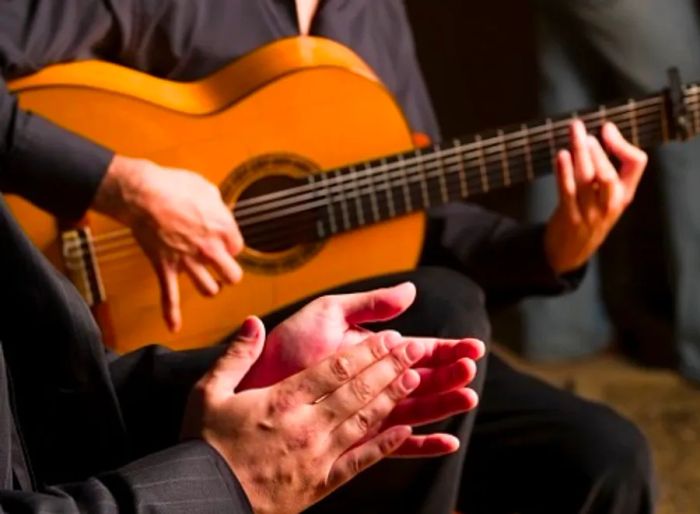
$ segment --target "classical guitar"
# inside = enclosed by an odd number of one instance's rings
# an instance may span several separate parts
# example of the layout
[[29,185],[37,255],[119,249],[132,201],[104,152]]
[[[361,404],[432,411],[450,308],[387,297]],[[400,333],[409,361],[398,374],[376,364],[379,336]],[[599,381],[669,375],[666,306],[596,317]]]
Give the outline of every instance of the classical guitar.
[[[93,212],[79,225],[53,219],[20,200],[11,199],[12,208],[31,237],[73,282],[96,311],[108,342],[121,352],[154,340],[179,348],[206,345],[232,330],[248,313],[263,313],[337,284],[414,267],[421,249],[425,209],[487,191],[530,180],[550,172],[556,149],[567,145],[567,118],[545,120],[449,141],[426,148],[413,149],[410,130],[396,102],[371,71],[353,52],[335,42],[316,38],[292,38],[276,42],[247,55],[200,82],[175,83],[102,62],[87,61],[54,66],[9,84],[23,106],[121,153],[151,159],[164,165],[196,170],[217,184],[239,223],[247,245],[240,259],[246,272],[243,282],[210,300],[197,294],[187,281],[182,281],[184,330],[170,335],[161,321],[157,283],[150,266],[127,229]],[[681,86],[676,78],[668,91],[578,114],[595,131],[606,120],[614,120],[630,140],[642,147],[692,135],[700,126],[698,86]]]

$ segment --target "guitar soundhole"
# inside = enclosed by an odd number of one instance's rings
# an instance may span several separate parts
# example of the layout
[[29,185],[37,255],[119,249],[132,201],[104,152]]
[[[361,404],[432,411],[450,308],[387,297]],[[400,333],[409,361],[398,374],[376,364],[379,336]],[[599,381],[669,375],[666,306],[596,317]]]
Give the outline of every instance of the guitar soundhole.
[[234,208],[234,215],[242,232],[247,247],[261,252],[270,253],[288,250],[301,244],[318,241],[317,231],[318,211],[313,202],[313,196],[307,188],[308,181],[279,175],[271,175],[250,184],[240,195]]

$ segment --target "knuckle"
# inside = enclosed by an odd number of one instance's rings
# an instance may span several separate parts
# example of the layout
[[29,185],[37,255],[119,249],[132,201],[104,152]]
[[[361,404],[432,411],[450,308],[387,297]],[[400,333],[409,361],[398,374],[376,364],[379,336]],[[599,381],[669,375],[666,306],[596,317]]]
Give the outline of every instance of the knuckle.
[[370,346],[370,351],[372,355],[375,360],[379,360],[385,356],[387,352],[387,348],[384,336],[379,336],[372,339]]
[[272,397],[268,405],[268,415],[272,417],[276,417],[287,412],[293,408],[295,404],[295,395],[290,391],[280,387]]
[[389,362],[395,374],[398,375],[402,373],[406,369],[407,365],[407,357],[404,349],[401,349],[397,352],[392,353],[389,359]]
[[643,150],[639,149],[637,155],[637,159],[640,165],[645,167],[647,163],[649,158],[647,153]]
[[356,398],[362,402],[366,402],[370,400],[374,395],[372,387],[363,378],[357,377],[351,383],[351,387],[352,391]]
[[354,418],[355,423],[361,434],[363,435],[368,433],[372,425],[372,419],[369,412],[363,410],[357,413]]
[[389,399],[392,403],[396,403],[406,397],[407,392],[404,386],[398,381],[386,390],[387,391],[387,395]]
[[348,459],[347,463],[351,476],[359,474],[362,470],[362,463],[358,454],[354,452],[351,457]]
[[195,384],[190,393],[190,399],[195,401],[201,405],[209,405],[212,401],[215,395],[215,389],[216,391],[215,383],[217,380],[217,376],[215,372],[213,372],[206,375]]
[[305,450],[311,447],[314,439],[314,434],[313,430],[307,427],[302,428],[300,427],[286,434],[286,444],[289,451],[296,451]]
[[394,435],[394,437],[383,437],[378,443],[379,450],[382,455],[388,455],[395,451],[397,444],[397,439]]
[[349,360],[343,356],[337,356],[332,359],[331,364],[331,371],[335,377],[337,379],[342,382],[349,380],[352,376],[352,367]]

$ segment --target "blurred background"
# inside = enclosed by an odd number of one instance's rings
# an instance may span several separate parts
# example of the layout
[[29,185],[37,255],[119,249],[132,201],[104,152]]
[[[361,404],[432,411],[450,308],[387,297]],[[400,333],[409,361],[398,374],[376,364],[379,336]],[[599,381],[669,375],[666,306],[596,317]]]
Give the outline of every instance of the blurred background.
[[[700,324],[700,288],[693,288],[694,275],[700,274],[700,252],[693,253],[692,240],[700,247],[700,236],[692,238],[693,206],[700,190],[699,144],[695,142],[679,149],[677,144],[651,154],[651,163],[634,202],[602,249],[600,262],[593,265],[582,293],[558,305],[536,300],[511,311],[493,313],[496,337],[502,352],[517,365],[584,396],[610,404],[637,423],[651,440],[660,477],[662,514],[697,514],[700,502],[700,330],[694,331],[694,323]],[[559,111],[564,112],[659,88],[666,80],[663,70],[672,64],[680,67],[686,81],[700,80],[700,29],[694,0],[635,0],[562,2],[554,0],[513,1],[407,0],[420,60],[445,138],[538,118]],[[478,202],[520,219],[541,219],[553,206],[545,185],[536,188],[520,186],[479,197]],[[654,9],[673,10],[680,21],[671,33],[657,22],[659,14]],[[582,79],[574,84],[570,70],[555,61],[565,55]],[[678,41],[654,47],[655,39]],[[605,32],[619,27],[619,40]],[[689,211],[687,225],[677,205]],[[683,199],[674,187],[687,190]],[[675,247],[685,240],[682,253]],[[633,18],[624,9],[634,7]]]

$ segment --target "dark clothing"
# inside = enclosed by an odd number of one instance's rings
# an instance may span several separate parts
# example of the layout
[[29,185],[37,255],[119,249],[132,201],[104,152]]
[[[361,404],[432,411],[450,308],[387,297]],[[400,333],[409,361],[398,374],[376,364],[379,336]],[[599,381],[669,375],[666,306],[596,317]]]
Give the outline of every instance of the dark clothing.
[[[186,391],[214,358],[218,348],[178,354],[150,348],[107,364],[93,326],[86,326],[84,307],[75,306],[75,293],[59,279],[47,276],[47,266],[22,242],[14,263],[23,273],[44,279],[61,293],[43,297],[38,279],[32,288],[13,282],[0,290],[8,304],[16,288],[25,287],[23,315],[0,327],[0,334],[11,375],[23,377],[13,386],[19,428],[34,472],[36,488],[62,480],[86,480],[88,476],[111,477],[87,480],[71,492],[98,505],[108,493],[129,505],[142,490],[127,470],[99,475],[128,461],[176,444],[172,449],[147,459],[173,458],[173,472],[178,474],[178,455],[183,451],[208,452],[206,445],[177,446],[177,437]],[[204,76],[254,48],[297,32],[294,6],[292,0],[35,0],[6,0],[0,3],[0,69],[5,79],[23,75],[54,62],[88,58],[108,60],[172,79],[191,79]],[[493,395],[484,397],[479,414],[455,417],[442,425],[460,437],[463,446],[454,456],[426,461],[384,461],[312,509],[316,512],[349,513],[411,512],[432,514],[449,513],[457,503],[471,513],[470,498],[480,498],[460,476],[474,469],[496,470],[474,447],[467,456],[467,442],[473,427],[483,448],[501,448],[499,441],[524,450],[545,426],[561,437],[543,450],[556,457],[561,445],[572,445],[604,419],[612,445],[631,431],[628,423],[600,408],[521,376],[493,357],[497,371],[489,380]],[[577,277],[555,278],[544,256],[541,227],[524,227],[470,205],[450,205],[431,212],[423,263],[449,264],[470,276],[477,284],[449,270],[428,269],[347,286],[357,291],[408,278],[418,283],[418,303],[393,326],[407,333],[452,337],[475,336],[488,339],[489,328],[484,299],[495,305],[516,299],[525,294],[559,292],[574,285]],[[0,190],[19,192],[62,217],[79,217],[89,205],[111,157],[110,152],[18,109],[11,96],[0,91]],[[398,0],[323,0],[311,32],[343,42],[362,56],[399,100],[414,130],[438,137],[438,130],[415,56],[403,3]],[[556,474],[557,459],[540,459],[517,451],[500,455],[498,469],[524,469],[534,483],[542,476],[552,478],[552,484],[541,481],[520,495],[521,475],[491,473],[478,494],[497,497],[508,495],[521,512],[568,512],[643,513],[633,503],[615,499],[615,509],[584,510],[584,505],[602,505],[613,497],[608,489],[598,487],[598,473],[635,477],[615,485],[613,494],[629,486],[628,497],[641,498],[648,493],[648,469],[624,467],[605,452],[596,457],[589,481]],[[191,512],[207,512],[207,505],[195,502],[208,492],[183,478],[182,495],[192,495]],[[548,494],[551,489],[565,491],[570,485],[582,492],[565,504]],[[561,430],[550,421],[585,411],[576,424]],[[511,437],[524,420],[512,411],[524,412],[531,430],[526,438]],[[231,489],[232,477],[213,472],[218,490]],[[0,495],[1,502],[15,502],[18,480]],[[571,469],[579,469],[581,455],[560,454]],[[632,453],[646,456],[646,448],[640,438],[631,442]],[[55,303],[71,315],[61,320],[54,320]],[[19,494],[24,506],[45,497]],[[7,447],[1,447],[2,465],[9,469]],[[48,334],[61,334],[59,341],[47,346]],[[211,470],[218,469],[215,455],[208,455]],[[148,495],[158,505],[161,488]],[[241,497],[231,493],[232,506],[240,506]],[[546,501],[531,509],[533,495]],[[508,506],[484,510],[492,513],[507,512]],[[480,392],[485,361],[475,387]],[[31,380],[38,365],[43,380]],[[81,325],[72,323],[77,308]],[[517,391],[519,404],[508,401]],[[10,459],[19,470],[18,459]]]
[[[91,58],[107,60],[173,80],[189,80],[204,77],[251,50],[281,38],[298,34],[294,3],[290,0],[210,0],[199,2],[183,0],[106,0],[91,2],[83,0],[42,0],[35,2],[6,0],[0,3],[0,75],[7,79],[25,75],[52,63]],[[79,217],[91,202],[111,157],[111,152],[17,108],[14,98],[4,91],[0,77],[0,190],[19,193],[63,218]],[[424,264],[435,264],[449,260],[483,286],[491,298],[517,299],[524,294],[560,292],[570,286],[570,282],[556,278],[547,264],[543,249],[541,227],[523,227],[475,206],[449,205],[432,211]],[[411,32],[402,2],[394,0],[328,0],[322,3],[312,28],[313,34],[337,40],[355,50],[374,70],[398,100],[413,129],[439,140],[439,131],[415,55]]]
[[[28,241],[7,210],[0,195],[0,342],[0,512],[112,513],[117,512],[200,513],[251,512],[247,498],[225,462],[213,448],[201,441],[177,443],[185,395],[211,357],[199,368],[195,359],[188,362],[190,372],[180,372],[182,356],[151,348],[110,363],[89,310],[71,284],[59,274]],[[168,381],[177,374],[178,388],[169,387]],[[149,418],[141,416],[149,408]]]

